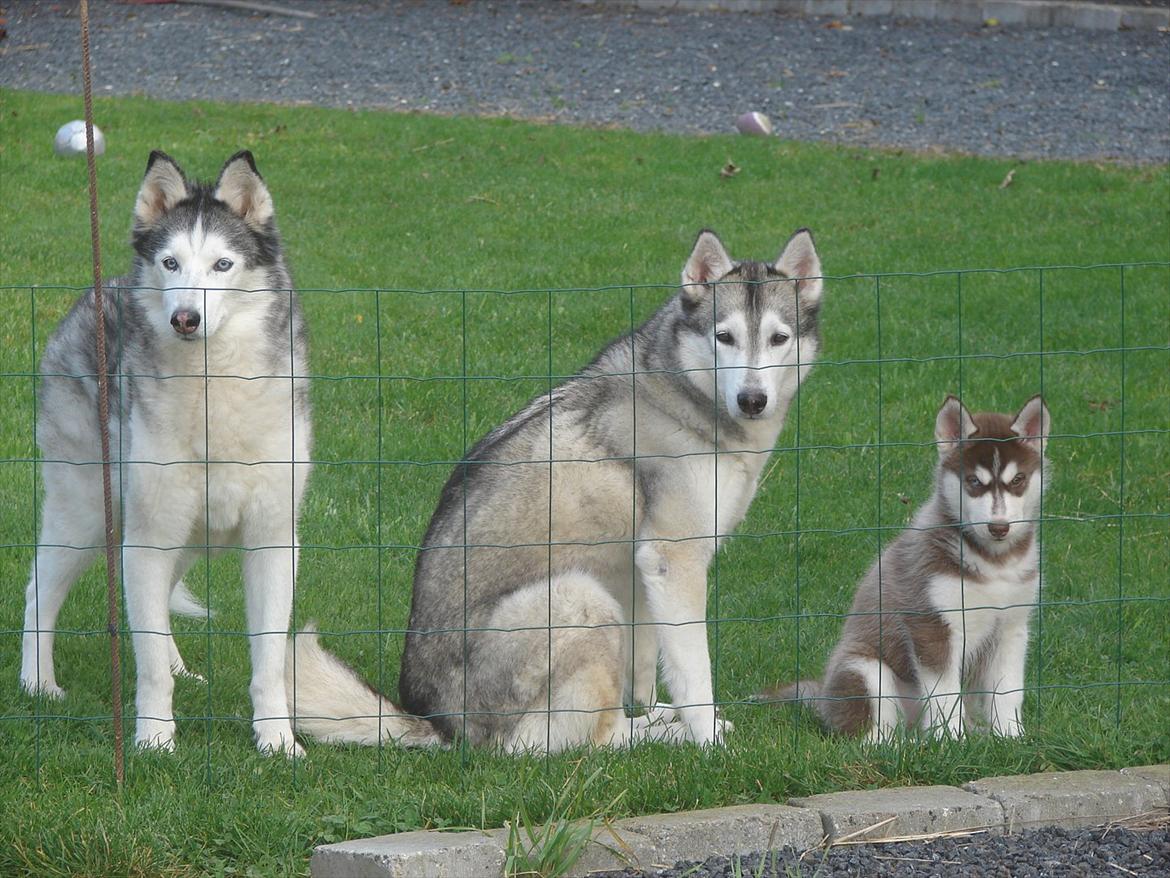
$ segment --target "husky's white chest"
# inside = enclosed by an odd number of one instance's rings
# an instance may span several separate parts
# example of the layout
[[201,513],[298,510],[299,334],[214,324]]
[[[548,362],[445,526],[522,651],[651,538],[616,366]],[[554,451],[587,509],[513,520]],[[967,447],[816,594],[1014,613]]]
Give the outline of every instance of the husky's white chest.
[[186,363],[174,369],[171,377],[137,379],[129,433],[128,468],[130,486],[150,503],[169,496],[176,509],[187,508],[197,531],[218,534],[234,534],[245,518],[284,518],[298,505],[309,470],[310,426],[307,414],[297,404],[293,380],[287,377],[265,377],[253,363],[218,363],[209,358],[205,376]]
[[928,589],[931,606],[939,612],[954,636],[960,638],[967,656],[971,656],[983,647],[1007,617],[1028,617],[1035,602],[1040,579],[1032,558],[1030,562],[1001,565],[984,565],[979,576],[961,577],[950,575],[940,575],[933,578]]
[[[763,454],[730,453],[712,453],[683,458],[670,466],[672,485],[666,492],[669,514],[678,520],[690,522],[691,533],[680,536],[724,536],[736,528],[745,515],[755,492]],[[659,508],[653,513],[660,518],[666,510]]]

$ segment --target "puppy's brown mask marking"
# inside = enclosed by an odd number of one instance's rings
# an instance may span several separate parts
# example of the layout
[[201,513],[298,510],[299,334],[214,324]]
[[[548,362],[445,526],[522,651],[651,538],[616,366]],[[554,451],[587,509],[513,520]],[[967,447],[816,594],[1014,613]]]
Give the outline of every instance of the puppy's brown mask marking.
[[971,416],[976,428],[970,437],[960,442],[942,461],[943,468],[956,474],[960,479],[967,494],[972,497],[979,497],[991,490],[997,493],[1007,492],[1021,497],[1027,489],[1029,482],[1041,465],[1041,455],[1027,445],[1025,439],[1012,430],[1012,418],[999,413],[979,413]]

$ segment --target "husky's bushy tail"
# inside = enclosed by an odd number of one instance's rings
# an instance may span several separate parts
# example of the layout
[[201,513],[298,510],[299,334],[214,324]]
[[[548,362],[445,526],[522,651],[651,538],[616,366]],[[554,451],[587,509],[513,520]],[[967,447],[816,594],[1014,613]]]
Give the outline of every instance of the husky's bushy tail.
[[351,668],[321,647],[315,624],[310,624],[289,639],[286,654],[286,677],[290,716],[297,733],[325,742],[375,745],[384,741],[407,747],[434,746],[444,744],[436,729],[427,720],[407,714],[372,688]]
[[210,615],[214,615],[214,611],[209,611],[191,592],[181,580],[172,587],[169,603],[170,612],[182,616],[198,618],[205,618]]
[[822,687],[820,681],[813,679],[806,679],[785,685],[778,685],[764,690],[757,695],[754,700],[777,707],[793,706],[800,707],[810,710],[824,723],[824,717],[820,708],[823,703],[821,699]]

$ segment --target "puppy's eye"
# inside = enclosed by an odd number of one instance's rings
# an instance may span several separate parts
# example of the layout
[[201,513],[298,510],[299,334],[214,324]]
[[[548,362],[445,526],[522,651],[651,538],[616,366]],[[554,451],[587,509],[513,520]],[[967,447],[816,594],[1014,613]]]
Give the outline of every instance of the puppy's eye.
[[780,346],[786,343],[790,338],[789,334],[782,332],[776,332],[771,338],[771,346]]
[[1019,487],[1023,485],[1025,481],[1025,476],[1021,473],[1017,473],[1010,483],[1011,487]]
[[975,476],[969,476],[966,478],[966,482],[969,487],[973,489],[979,489],[982,485],[981,481]]
[[723,330],[716,332],[715,337],[716,341],[725,345],[734,345],[735,341],[734,336],[728,331]]
[[233,265],[232,260],[225,258],[221,258],[214,264],[213,269],[218,272],[227,272]]
[[177,271],[178,267],[178,263],[175,258],[168,256],[163,259],[161,264],[167,271],[172,272]]

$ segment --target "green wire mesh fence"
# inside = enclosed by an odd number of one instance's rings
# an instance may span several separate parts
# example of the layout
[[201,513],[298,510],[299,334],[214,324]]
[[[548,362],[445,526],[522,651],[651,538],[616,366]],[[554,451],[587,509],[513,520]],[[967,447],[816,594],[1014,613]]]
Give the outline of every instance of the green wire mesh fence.
[[[747,735],[765,727],[776,737],[818,734],[806,720],[753,702],[750,696],[776,682],[818,675],[846,616],[856,582],[934,488],[934,415],[948,392],[977,410],[1016,411],[1029,396],[1042,393],[1052,414],[1051,482],[1038,517],[1043,581],[1033,610],[1025,689],[1024,723],[1031,730],[1078,723],[1124,731],[1130,713],[1143,717],[1170,699],[1166,628],[1170,580],[1170,262],[827,277],[820,356],[796,397],[744,523],[724,538],[708,572],[708,634],[716,708]],[[316,619],[325,645],[393,699],[411,604],[411,576],[424,531],[448,478],[482,436],[580,370],[607,341],[633,329],[674,292],[663,285],[511,291],[301,290],[311,332],[310,380],[315,422],[314,470],[303,509],[293,627]],[[43,738],[102,733],[112,719],[103,601],[91,570],[74,591],[57,627],[57,667],[66,700],[14,696],[21,647],[20,598],[39,537],[42,462],[36,451],[38,364],[48,335],[79,294],[78,288],[30,286],[0,288],[3,339],[1,375],[8,403],[0,420],[0,564],[9,583],[0,666],[10,670],[0,721],[39,750]],[[199,556],[186,583],[215,613],[174,625],[180,653],[203,680],[181,680],[174,695],[182,747],[201,739],[210,765],[220,740],[246,736],[248,660],[238,561],[203,542],[187,547]],[[547,456],[523,461],[556,473]],[[208,422],[208,432],[243,427]]]

